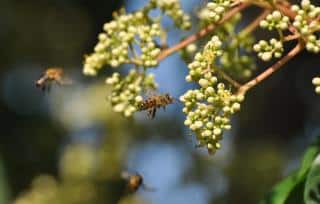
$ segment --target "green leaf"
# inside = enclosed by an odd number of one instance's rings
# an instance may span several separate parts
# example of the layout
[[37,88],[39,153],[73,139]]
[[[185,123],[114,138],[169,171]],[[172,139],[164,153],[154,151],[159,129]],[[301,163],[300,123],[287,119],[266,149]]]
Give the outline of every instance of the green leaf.
[[304,193],[304,200],[306,204],[316,204],[320,203],[320,154],[318,154],[316,158],[313,162],[310,170],[307,177]]
[[304,155],[300,168],[296,171],[291,174],[281,182],[274,187],[266,196],[264,200],[261,201],[261,204],[302,204],[304,200],[304,188],[306,181],[307,176],[313,162],[316,157],[320,152],[320,140],[314,144],[309,147]]

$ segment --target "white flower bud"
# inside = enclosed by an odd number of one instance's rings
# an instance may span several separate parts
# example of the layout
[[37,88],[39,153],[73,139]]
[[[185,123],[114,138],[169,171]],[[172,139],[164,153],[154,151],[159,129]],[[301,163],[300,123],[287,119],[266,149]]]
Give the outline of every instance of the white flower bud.
[[214,135],[218,136],[222,134],[222,130],[219,128],[214,128],[213,133]]
[[184,121],[184,125],[189,126],[191,123],[192,125],[192,121],[188,119],[187,119]]
[[240,105],[239,103],[235,103],[232,105],[232,109],[235,111],[239,111],[241,106]]
[[123,112],[125,108],[125,104],[123,103],[121,103],[116,105],[113,107],[113,110],[116,112]]
[[261,58],[263,61],[267,61],[271,60],[272,56],[272,53],[270,52],[264,52],[261,57]]
[[201,121],[195,121],[194,124],[197,129],[199,129],[203,126],[203,122]]
[[210,85],[209,84],[208,80],[202,78],[202,79],[199,80],[199,83],[202,88],[206,88]]
[[186,47],[186,51],[189,53],[193,53],[197,50],[197,46],[193,43],[191,44],[190,44]]
[[135,97],[135,101],[138,103],[139,103],[143,101],[143,97],[139,95]]
[[201,135],[203,137],[210,137],[212,133],[210,130],[206,130],[202,132]]
[[314,79],[313,77],[312,83],[316,86],[320,86],[320,77],[315,77]]

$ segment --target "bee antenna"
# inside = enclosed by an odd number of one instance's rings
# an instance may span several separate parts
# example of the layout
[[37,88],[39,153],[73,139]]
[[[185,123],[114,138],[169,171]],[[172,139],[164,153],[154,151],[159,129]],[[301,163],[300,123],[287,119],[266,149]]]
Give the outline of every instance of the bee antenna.
[[171,96],[173,98],[174,102],[179,102],[177,103],[183,104],[178,98]]

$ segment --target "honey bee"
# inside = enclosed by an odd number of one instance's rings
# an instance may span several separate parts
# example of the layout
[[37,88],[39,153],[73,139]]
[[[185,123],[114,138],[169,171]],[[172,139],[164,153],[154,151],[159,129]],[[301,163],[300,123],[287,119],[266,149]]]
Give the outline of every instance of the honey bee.
[[153,95],[149,97],[140,103],[138,107],[138,110],[141,111],[147,110],[148,114],[149,117],[154,118],[157,110],[157,108],[161,108],[162,107],[165,111],[166,106],[173,103],[174,102],[174,98],[167,93],[166,94],[160,95]]
[[144,190],[149,191],[155,191],[155,189],[150,187],[146,186],[143,181],[143,177],[139,174],[138,173],[132,174],[131,174],[127,172],[122,172],[121,177],[126,180],[127,184],[126,183],[127,190],[133,193],[134,192],[136,192],[141,186]]
[[62,68],[54,67],[53,68],[49,68],[44,71],[40,78],[35,83],[36,87],[38,87],[42,89],[43,91],[47,89],[49,90],[50,88],[51,83],[54,82],[58,84],[59,85],[68,85],[72,83],[72,81],[64,76],[64,72]]

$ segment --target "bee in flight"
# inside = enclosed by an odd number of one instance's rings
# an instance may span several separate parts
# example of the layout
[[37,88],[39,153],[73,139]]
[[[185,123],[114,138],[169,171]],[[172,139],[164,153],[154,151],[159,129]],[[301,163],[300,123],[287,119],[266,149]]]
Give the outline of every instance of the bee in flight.
[[127,190],[133,193],[134,192],[135,192],[141,187],[144,189],[142,190],[151,191],[155,191],[155,189],[150,187],[146,186],[143,181],[143,177],[139,174],[138,173],[132,174],[129,173],[124,171],[124,172],[121,173],[121,177],[126,180],[127,184],[126,183]]
[[148,116],[152,118],[152,119],[155,117],[157,109],[162,107],[165,111],[166,106],[173,103],[174,102],[174,98],[167,93],[165,94],[161,94],[153,95],[149,97],[143,101],[138,105],[138,110],[141,111],[147,110],[148,114]]
[[50,89],[50,85],[54,82],[59,85],[67,85],[72,84],[72,81],[64,76],[64,72],[62,68],[54,67],[53,68],[49,68],[44,71],[40,78],[35,83],[36,87],[38,87],[42,89],[43,91],[47,89],[48,90]]

